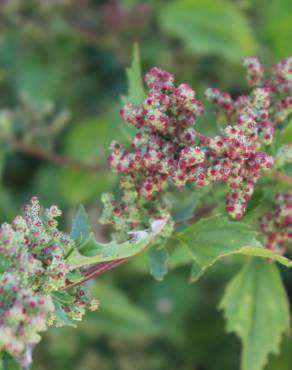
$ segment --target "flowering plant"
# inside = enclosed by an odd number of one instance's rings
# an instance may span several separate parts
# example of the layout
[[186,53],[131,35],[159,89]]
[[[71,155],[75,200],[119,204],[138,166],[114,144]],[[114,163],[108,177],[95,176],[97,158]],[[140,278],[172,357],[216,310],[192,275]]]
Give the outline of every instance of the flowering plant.
[[[291,144],[275,146],[289,127],[289,116],[292,110],[292,56],[276,64],[268,74],[256,58],[245,58],[248,82],[252,90],[250,94],[234,97],[215,88],[207,89],[205,96],[215,107],[218,135],[214,137],[201,133],[194,126],[205,110],[191,86],[184,84],[175,85],[173,75],[154,66],[145,76],[148,92],[138,103],[127,102],[121,110],[121,118],[136,129],[129,149],[125,149],[116,140],[110,145],[109,164],[120,175],[120,193],[116,196],[108,192],[102,196],[104,207],[100,223],[112,226],[112,242],[103,244],[97,241],[90,227],[85,209],[81,207],[73,221],[71,232],[67,234],[59,230],[56,218],[62,214],[58,207],[43,208],[35,196],[24,208],[22,216],[18,216],[9,224],[3,224],[0,229],[0,350],[4,369],[14,360],[25,369],[30,365],[32,348],[40,339],[39,333],[47,329],[48,325],[72,325],[84,315],[86,309],[97,310],[98,302],[90,297],[85,285],[86,281],[124,262],[140,252],[150,249],[152,274],[160,281],[164,276],[168,257],[175,259],[176,250],[186,251],[179,263],[192,262],[191,280],[197,280],[207,268],[226,255],[237,254],[253,256],[228,286],[219,307],[224,310],[229,330],[236,332],[243,342],[242,366],[243,370],[261,370],[265,364],[268,354],[278,350],[281,335],[289,330],[289,316],[287,300],[274,260],[291,268],[292,262],[284,256],[292,239],[292,191],[278,192],[273,181],[279,180],[291,186],[291,177],[284,172],[291,161]],[[202,208],[191,209],[191,218],[181,218],[173,211],[178,192],[186,192],[190,198],[200,192]],[[260,183],[274,196],[276,204],[253,200],[253,195]],[[253,348],[259,338],[267,337],[255,355]],[[227,216],[223,215],[221,192],[225,193],[225,207]],[[259,308],[253,316],[245,313]],[[203,191],[206,187],[215,195],[211,195]],[[257,328],[257,334],[247,328]],[[262,193],[262,199],[268,196]]]

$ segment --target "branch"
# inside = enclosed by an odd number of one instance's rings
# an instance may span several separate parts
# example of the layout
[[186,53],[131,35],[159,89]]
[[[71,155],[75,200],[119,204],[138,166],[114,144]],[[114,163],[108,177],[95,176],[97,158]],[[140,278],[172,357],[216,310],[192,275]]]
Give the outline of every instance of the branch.
[[99,275],[111,269],[120,265],[128,260],[128,258],[122,258],[124,259],[120,259],[106,262],[102,262],[90,267],[82,272],[83,276],[82,280],[79,281],[75,283],[68,284],[65,288],[65,290],[67,290],[82,284],[89,280],[93,279]]
[[55,164],[61,166],[68,167],[72,168],[76,170],[94,173],[100,172],[106,168],[104,167],[92,164],[88,164],[83,162],[63,155],[58,153],[52,152],[47,151],[40,147],[39,146],[29,145],[25,143],[18,139],[14,139],[11,143],[14,149],[29,155]]

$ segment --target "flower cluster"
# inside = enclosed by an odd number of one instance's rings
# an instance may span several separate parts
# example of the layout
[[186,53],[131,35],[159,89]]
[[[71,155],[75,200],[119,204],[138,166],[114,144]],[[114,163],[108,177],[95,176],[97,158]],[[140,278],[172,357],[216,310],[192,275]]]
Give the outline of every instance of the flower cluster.
[[11,272],[7,272],[0,277],[0,346],[0,351],[3,349],[18,358],[22,356],[28,346],[32,346],[40,340],[39,333],[47,329],[46,323],[48,313],[54,309],[52,301],[50,297],[41,295],[36,293],[30,288],[23,288],[24,284],[20,281],[16,275]]
[[277,193],[275,201],[275,208],[262,216],[260,220],[260,225],[261,229],[265,236],[266,247],[278,253],[283,254],[286,252],[288,244],[292,242],[292,193]]
[[291,56],[284,59],[278,63],[273,65],[270,76],[267,77],[265,71],[264,66],[255,58],[245,58],[244,64],[247,69],[248,82],[251,87],[268,87],[276,99],[274,111],[275,117],[275,122],[282,122],[292,111],[292,99],[291,95],[292,91],[292,58]]
[[198,133],[194,127],[197,119],[203,112],[202,104],[197,100],[194,90],[187,84],[175,85],[173,75],[156,67],[151,69],[145,76],[145,81],[148,86],[148,94],[140,106],[128,103],[121,110],[122,119],[136,128],[137,132],[132,141],[132,151],[126,150],[117,142],[112,142],[109,161],[112,168],[121,174],[121,198],[119,203],[111,193],[103,196],[105,207],[101,222],[112,224],[119,234],[130,227],[136,227],[145,214],[145,204],[151,204],[151,213],[146,215],[152,217],[167,209],[161,200],[170,180],[176,187],[183,188],[187,182],[192,182],[199,186],[205,186],[217,182],[226,182],[229,190],[226,199],[226,210],[233,218],[240,219],[245,212],[247,203],[253,193],[255,184],[261,176],[262,171],[272,169],[273,159],[266,151],[266,146],[272,143],[276,124],[285,119],[291,110],[291,98],[287,95],[291,89],[291,68],[292,58],[287,58],[274,66],[270,78],[266,78],[264,68],[255,58],[248,58],[244,62],[248,72],[248,82],[254,89],[251,94],[234,98],[216,88],[207,89],[205,97],[216,106],[217,118],[221,128],[218,136],[211,138]]
[[22,279],[28,280],[35,290],[45,294],[54,290],[57,290],[65,285],[65,278],[69,268],[65,261],[65,256],[74,246],[74,241],[65,234],[58,230],[56,218],[61,215],[60,210],[55,206],[46,209],[42,209],[37,198],[33,197],[30,204],[24,206],[23,217],[19,216],[14,219],[11,224],[3,224],[0,229],[0,251],[2,255],[10,264],[10,268],[18,269]]
[[[209,157],[213,158],[214,164],[209,167],[210,174],[214,173],[218,162],[221,163],[218,170],[222,172],[224,168],[224,177],[212,179],[216,181],[220,180],[226,181],[229,191],[226,198],[226,209],[229,214],[236,219],[240,219],[245,211],[247,202],[250,198],[254,190],[254,186],[260,177],[262,171],[270,169],[273,164],[273,158],[264,151],[261,150],[262,147],[271,143],[274,132],[273,122],[269,118],[269,111],[271,98],[269,88],[256,88],[250,96],[240,97],[236,101],[230,100],[228,108],[224,107],[228,112],[232,112],[232,118],[236,123],[232,125],[228,124],[222,130],[222,134],[213,138],[207,138],[205,141],[209,149]],[[207,99],[211,95],[207,90]],[[213,101],[212,93],[211,97]]]
[[[55,206],[43,210],[37,198],[33,197],[30,203],[24,207],[23,216],[16,217],[11,224],[3,224],[0,228],[0,336],[0,351],[5,350],[20,359],[26,349],[39,341],[38,333],[46,329],[47,322],[53,323],[58,322],[54,309],[52,293],[64,289],[69,278],[69,266],[66,261],[66,257],[75,246],[75,242],[70,237],[59,230],[56,218],[61,215],[61,211]],[[88,297],[85,291],[77,289],[69,291],[71,318],[79,320],[84,313],[86,308],[95,309],[97,304]],[[64,311],[68,312],[67,306],[64,304]]]

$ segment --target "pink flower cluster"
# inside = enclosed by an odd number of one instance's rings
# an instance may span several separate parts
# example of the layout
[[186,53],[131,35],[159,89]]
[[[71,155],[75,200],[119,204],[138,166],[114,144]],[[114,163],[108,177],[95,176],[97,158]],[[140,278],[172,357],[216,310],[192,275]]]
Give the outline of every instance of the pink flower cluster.
[[[212,139],[208,138],[205,141],[209,149],[209,157],[212,161],[209,171],[214,173],[214,163],[221,161],[224,165],[224,178],[216,178],[212,181],[226,181],[229,191],[226,198],[226,209],[229,214],[239,220],[246,210],[246,204],[253,193],[255,184],[261,176],[262,171],[272,168],[274,159],[265,152],[260,150],[263,144],[267,145],[271,143],[274,132],[273,122],[269,119],[270,97],[269,89],[265,88],[257,88],[250,97],[241,97],[235,101],[230,99],[228,107],[223,109],[228,110],[227,115],[232,114],[232,119],[236,120],[236,123],[232,125],[226,125],[222,130],[222,134]],[[207,98],[213,100],[213,94],[208,90],[206,94]],[[218,168],[223,172],[221,166]],[[214,104],[218,104],[216,100]]]
[[138,194],[142,197],[149,200],[153,198],[154,194],[164,189],[169,175],[178,187],[182,187],[187,180],[187,174],[198,164],[204,161],[205,155],[199,146],[194,145],[196,134],[193,126],[197,118],[203,111],[201,104],[195,99],[195,93],[189,85],[183,84],[175,87],[173,75],[154,67],[144,78],[149,88],[149,93],[142,106],[127,105],[121,109],[121,116],[128,123],[133,125],[139,130],[132,142],[134,151],[130,153],[122,149],[118,143],[112,143],[112,153],[109,158],[110,164],[115,170],[134,176],[139,173],[142,178],[139,184]]
[[[5,224],[1,226],[0,233],[0,238],[1,242],[0,251],[5,255],[10,256],[16,255],[18,269],[22,265],[23,272],[28,274],[30,265],[35,266],[32,276],[28,276],[35,286],[38,286],[41,292],[46,293],[64,286],[66,274],[69,270],[69,266],[65,263],[65,256],[70,249],[74,247],[74,241],[65,234],[58,230],[58,225],[56,218],[61,215],[61,211],[55,206],[45,209],[42,208],[37,197],[33,197],[30,204],[24,206],[23,217],[19,216],[14,219],[11,225]],[[11,263],[17,263],[12,259]]]
[[[199,186],[203,186],[220,181],[226,182],[229,189],[226,201],[227,212],[233,217],[237,219],[241,218],[246,208],[246,203],[250,198],[254,190],[254,186],[263,171],[271,168],[273,164],[273,158],[264,151],[262,147],[271,143],[274,133],[274,122],[271,116],[271,91],[269,87],[256,88],[250,96],[241,96],[234,100],[228,93],[223,93],[216,89],[208,89],[205,97],[216,105],[218,114],[224,117],[224,124],[219,135],[213,138],[207,137],[195,131],[194,126],[197,118],[203,111],[202,105],[196,98],[196,94],[189,85],[183,84],[176,86],[172,75],[155,67],[145,75],[145,81],[149,89],[148,95],[141,105],[126,104],[121,110],[121,115],[124,121],[136,127],[138,131],[132,142],[133,151],[124,150],[119,143],[113,142],[111,146],[112,153],[109,157],[109,161],[113,169],[127,177],[135,184],[138,197],[152,201],[156,195],[165,189],[169,178],[179,188],[183,188],[188,181],[192,182]],[[247,65],[255,77],[248,78],[259,82],[264,70],[254,60]]]
[[292,56],[290,56],[273,65],[271,73],[269,77],[266,77],[265,68],[256,58],[247,58],[244,60],[244,64],[247,69],[247,77],[250,87],[265,87],[269,88],[271,92],[277,99],[275,103],[275,122],[282,122],[292,111]]
[[54,309],[52,301],[50,297],[44,296],[34,292],[29,288],[24,288],[22,283],[12,272],[3,274],[0,278],[0,352],[4,350],[10,353],[17,358],[21,358],[27,347],[33,346],[41,339],[38,333],[47,329],[47,314]]
[[275,201],[275,208],[262,216],[260,220],[260,226],[262,231],[266,237],[266,247],[278,253],[283,254],[286,252],[288,244],[292,242],[292,193],[277,193]]
[[[45,209],[41,206],[37,197],[33,197],[30,204],[24,207],[23,216],[16,217],[11,224],[4,224],[0,226],[0,338],[0,352],[4,350],[17,357],[21,362],[27,348],[38,342],[40,338],[38,333],[45,330],[47,323],[61,324],[54,311],[53,298],[53,293],[66,287],[67,280],[70,280],[69,270],[70,268],[66,261],[66,257],[71,250],[76,247],[75,241],[58,229],[57,217],[61,215],[61,211],[55,206]],[[63,309],[72,319],[79,320],[84,313],[86,308],[93,310],[97,308],[96,301],[90,299],[83,288],[75,288],[66,293],[69,304],[63,304]]]

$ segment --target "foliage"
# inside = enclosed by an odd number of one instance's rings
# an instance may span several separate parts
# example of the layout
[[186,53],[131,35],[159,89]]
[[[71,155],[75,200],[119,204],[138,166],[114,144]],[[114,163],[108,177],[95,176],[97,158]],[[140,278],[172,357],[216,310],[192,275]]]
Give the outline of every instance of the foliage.
[[[291,52],[291,14],[289,1],[189,1],[79,1],[57,0],[46,2],[13,0],[2,2],[0,13],[0,218],[2,223],[0,235],[0,369],[10,370],[29,367],[33,353],[33,368],[40,370],[52,369],[181,369],[226,370],[238,368],[239,361],[243,370],[289,370],[291,362],[291,341],[282,334],[289,334],[289,309],[286,294],[291,298],[291,250],[291,69],[289,65]],[[243,58],[257,54],[263,65],[255,57],[244,59],[250,91],[244,81],[240,65]],[[237,338],[224,333],[223,316],[228,330],[240,337],[242,346],[241,357]],[[58,226],[55,217],[61,212],[48,204],[58,204],[65,212]],[[21,217],[13,218],[30,197],[31,201]],[[87,308],[94,309],[100,304],[98,312],[88,312],[75,328]],[[141,75],[155,65],[160,66],[147,72],[145,86]],[[114,171],[110,171],[106,159],[108,154]],[[224,282],[230,280],[221,299]],[[122,101],[123,107],[121,121],[118,112]],[[40,205],[34,194],[38,194],[44,206]],[[215,309],[219,301],[223,314]],[[101,302],[91,299],[88,290]],[[188,278],[197,284],[187,284]]]

